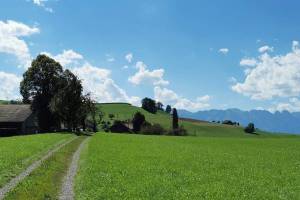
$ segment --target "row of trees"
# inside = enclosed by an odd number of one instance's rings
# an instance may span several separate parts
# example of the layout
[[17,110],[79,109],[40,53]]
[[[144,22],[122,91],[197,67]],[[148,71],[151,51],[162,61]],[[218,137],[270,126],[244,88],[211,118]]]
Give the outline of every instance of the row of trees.
[[80,80],[71,71],[63,69],[61,65],[53,59],[45,55],[39,55],[32,63],[28,70],[23,75],[23,79],[20,84],[20,92],[23,98],[23,103],[27,103],[31,104],[32,109],[37,115],[39,127],[41,132],[47,132],[56,129],[60,129],[62,123],[67,126],[68,130],[74,130],[81,127],[85,130],[86,125],[86,121],[89,115],[93,123],[93,129],[96,130],[96,124],[95,120],[96,116],[96,108],[94,103],[89,94],[83,95],[83,88]]
[[142,108],[147,111],[151,113],[155,114],[158,110],[167,112],[169,114],[171,113],[172,109],[170,105],[167,105],[165,110],[164,111],[164,106],[161,102],[157,102],[154,100],[150,98],[146,97],[147,98],[142,99]]

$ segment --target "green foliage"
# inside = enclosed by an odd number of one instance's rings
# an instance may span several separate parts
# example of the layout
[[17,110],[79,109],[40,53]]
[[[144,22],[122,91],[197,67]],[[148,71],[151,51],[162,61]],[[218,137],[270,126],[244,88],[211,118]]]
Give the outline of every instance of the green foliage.
[[166,113],[170,114],[172,110],[171,106],[169,105],[166,106],[166,111],[165,109]]
[[13,177],[19,173],[27,167],[34,161],[38,159],[51,148],[59,142],[62,142],[74,136],[70,134],[56,134],[52,133],[50,134],[43,134],[24,136],[19,136],[4,138],[0,138],[0,187],[4,185],[9,179]]
[[164,111],[162,110],[164,110],[163,107],[164,105],[160,102],[156,102],[157,111],[158,110]]
[[33,111],[37,113],[39,125],[42,132],[48,131],[52,129],[59,129],[62,121],[66,125],[70,131],[77,129],[81,124],[84,130],[87,116],[91,115],[94,132],[96,129],[96,109],[94,103],[91,99],[90,95],[83,96],[81,82],[70,70],[63,70],[61,65],[59,63],[45,55],[39,55],[32,63],[31,67],[24,73],[20,88],[24,103],[31,103]]
[[78,115],[82,113],[80,109],[81,109],[82,99],[81,100],[82,87],[81,82],[73,73],[68,70],[65,70],[62,75],[61,78],[61,88],[56,92],[51,100],[50,104],[51,112],[56,114],[59,118],[61,122],[64,122],[67,126],[69,130],[71,130],[77,128],[79,123],[81,122],[81,117]]
[[143,134],[148,135],[162,135],[166,134],[167,131],[159,124],[153,124],[153,125],[148,123],[143,125],[140,132]]
[[255,132],[255,127],[253,123],[249,123],[247,127],[245,127],[244,131],[247,133],[251,133],[251,134]]
[[182,124],[181,126],[175,129],[170,130],[168,134],[170,135],[179,136],[187,136],[188,135],[187,131]]
[[[88,147],[82,152],[80,164],[75,186],[76,199],[154,199],[158,200],[169,199],[269,199],[299,199],[300,190],[295,189],[300,184],[299,161],[300,153],[299,149],[300,143],[300,137],[270,138],[253,137],[249,138],[199,137],[185,137],[151,136],[128,134],[96,134],[91,139]],[[213,126],[210,131],[214,131]]]
[[139,112],[136,112],[132,120],[133,127],[133,131],[135,132],[139,132],[140,131],[142,126],[145,121],[145,116]]
[[150,98],[146,98],[142,99],[142,108],[147,111],[154,114],[157,112],[157,106],[155,100],[154,100]]
[[113,114],[109,114],[109,117],[112,121],[115,116],[114,114]]
[[110,131],[113,133],[129,133],[132,131],[124,124],[126,123],[118,120],[115,120],[113,124],[110,128]]
[[172,117],[172,126],[173,130],[179,129],[177,128],[179,127],[178,120],[178,116],[176,108],[173,108]]
[[23,103],[32,103],[32,109],[37,113],[40,130],[44,132],[49,131],[53,127],[57,125],[57,120],[56,122],[55,117],[51,111],[49,106],[52,99],[61,87],[61,77],[63,73],[62,67],[59,63],[45,55],[40,55],[35,59],[33,60],[32,65],[28,69],[23,75],[23,79],[20,85],[20,92],[23,97]]

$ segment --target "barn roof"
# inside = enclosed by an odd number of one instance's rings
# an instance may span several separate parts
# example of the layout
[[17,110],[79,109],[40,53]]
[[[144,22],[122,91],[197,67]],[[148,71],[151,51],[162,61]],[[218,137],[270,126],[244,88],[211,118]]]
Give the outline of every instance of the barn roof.
[[22,122],[26,120],[32,113],[30,106],[31,105],[0,105],[0,122]]

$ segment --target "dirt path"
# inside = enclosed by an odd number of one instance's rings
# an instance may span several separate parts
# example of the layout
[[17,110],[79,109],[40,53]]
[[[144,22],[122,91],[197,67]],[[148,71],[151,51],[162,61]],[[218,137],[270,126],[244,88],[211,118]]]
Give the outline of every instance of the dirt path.
[[16,187],[23,179],[27,177],[30,173],[41,165],[43,161],[47,160],[50,156],[64,146],[68,144],[77,138],[78,137],[75,137],[71,139],[58,145],[53,149],[49,151],[48,152],[47,154],[43,156],[40,160],[36,161],[30,165],[27,169],[17,176],[10,180],[10,182],[9,182],[1,188],[0,189],[0,200],[4,199],[5,195],[10,191]]
[[73,200],[74,198],[74,190],[73,192],[74,184],[74,179],[77,172],[78,164],[80,157],[80,155],[81,151],[87,142],[88,142],[89,138],[86,138],[80,145],[77,150],[74,154],[70,166],[66,175],[64,178],[61,191],[59,198],[59,200]]

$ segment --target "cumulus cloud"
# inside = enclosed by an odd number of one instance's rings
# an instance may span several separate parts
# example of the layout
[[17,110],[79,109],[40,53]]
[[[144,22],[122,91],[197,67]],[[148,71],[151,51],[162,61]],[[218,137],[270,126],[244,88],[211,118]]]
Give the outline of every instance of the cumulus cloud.
[[17,76],[17,75],[0,71],[0,99],[11,100],[16,99],[20,97],[19,92],[19,87],[21,79],[21,77]]
[[32,59],[29,50],[27,43],[22,39],[20,38],[25,37],[27,37],[33,34],[39,33],[41,31],[36,27],[31,27],[22,23],[10,20],[9,20],[5,22],[4,21],[0,21],[0,52],[2,53],[11,54],[17,57],[20,66],[27,68],[29,66]]
[[141,85],[139,84],[146,83],[151,84],[156,86],[159,85],[168,85],[169,83],[168,81],[164,80],[163,75],[164,77],[164,69],[157,69],[150,71],[152,70],[147,69],[147,66],[142,62],[140,61],[136,63],[136,67],[138,70],[134,75],[128,78],[128,81],[136,85]]
[[258,52],[262,53],[269,52],[273,52],[274,48],[267,45],[263,46],[258,49]]
[[223,54],[227,54],[229,51],[229,49],[227,48],[223,48],[219,49],[219,52]]
[[48,7],[44,4],[49,0],[32,0],[33,3],[38,6],[44,8],[44,10],[48,12],[53,13],[53,9],[49,7]]
[[256,59],[252,58],[244,58],[240,61],[240,65],[243,66],[247,66],[251,67],[256,66],[257,63]]
[[270,99],[277,97],[294,97],[300,95],[300,53],[299,44],[297,41],[293,41],[292,51],[285,55],[271,56],[266,52],[259,56],[256,65],[248,69],[244,82],[237,83],[232,86],[232,90],[239,93],[257,100]]
[[140,105],[140,98],[136,96],[129,96],[126,91],[117,85],[111,77],[111,71],[107,69],[97,67],[92,65],[86,60],[85,60],[84,56],[77,52],[73,50],[64,50],[61,54],[55,55],[50,54],[52,53],[45,52],[43,53],[53,58],[57,61],[61,63],[64,67],[69,69],[81,79],[84,90],[86,93],[90,92],[92,96],[96,101],[101,102],[126,102],[131,103],[134,105]]
[[300,100],[297,98],[291,98],[287,101],[289,102],[282,102],[278,103],[269,109],[270,112],[281,111],[279,112],[283,111],[296,112],[300,112]]
[[91,92],[92,96],[99,102],[127,102],[131,103],[135,105],[139,105],[140,101],[140,98],[135,96],[128,96],[128,94],[123,89],[118,86],[110,76],[111,72],[107,69],[99,68],[93,66],[86,62],[83,66],[72,69],[73,72],[81,79],[82,79],[82,83],[85,91],[87,92]]
[[133,58],[133,54],[132,53],[128,53],[125,57],[125,58],[129,64],[130,63],[131,63]]
[[44,54],[50,57],[51,57],[61,64],[62,66],[67,67],[71,64],[76,64],[79,62],[77,61],[83,60],[83,56],[80,54],[71,49],[67,50],[62,50],[64,51],[60,54],[56,55],[52,55],[51,53],[47,52],[43,52],[40,54]]
[[209,102],[211,97],[207,95],[200,97],[199,97],[194,101],[184,98],[180,96],[172,90],[165,88],[159,87],[161,86],[156,86],[154,89],[154,97],[156,100],[161,102],[165,104],[165,105],[169,104],[178,109],[183,109],[191,111],[196,111],[207,108],[210,106]]

